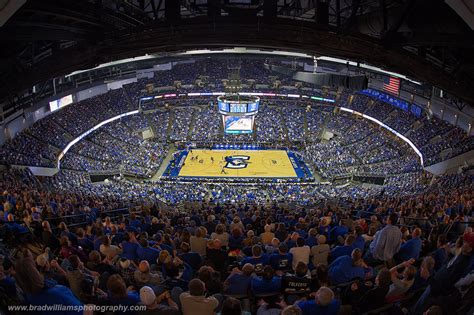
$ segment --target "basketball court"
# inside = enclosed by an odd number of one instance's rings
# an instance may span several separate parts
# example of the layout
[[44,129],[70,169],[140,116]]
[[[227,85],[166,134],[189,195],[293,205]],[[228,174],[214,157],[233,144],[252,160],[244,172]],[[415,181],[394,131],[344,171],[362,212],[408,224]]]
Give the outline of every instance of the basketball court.
[[181,177],[254,177],[277,178],[285,178],[298,177],[293,163],[285,150],[200,150],[196,149],[188,152],[184,162],[180,169],[178,176]]

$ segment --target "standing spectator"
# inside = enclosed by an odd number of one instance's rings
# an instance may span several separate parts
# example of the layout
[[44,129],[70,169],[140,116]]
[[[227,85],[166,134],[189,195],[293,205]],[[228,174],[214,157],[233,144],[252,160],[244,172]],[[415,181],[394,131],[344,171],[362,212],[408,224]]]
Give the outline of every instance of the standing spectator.
[[377,233],[373,243],[372,251],[370,252],[371,256],[369,261],[369,265],[373,263],[377,264],[377,261],[385,262],[389,265],[393,265],[393,258],[395,254],[399,251],[401,244],[402,234],[399,228],[395,225],[397,222],[398,218],[396,214],[392,213],[387,220],[387,225],[378,233]]

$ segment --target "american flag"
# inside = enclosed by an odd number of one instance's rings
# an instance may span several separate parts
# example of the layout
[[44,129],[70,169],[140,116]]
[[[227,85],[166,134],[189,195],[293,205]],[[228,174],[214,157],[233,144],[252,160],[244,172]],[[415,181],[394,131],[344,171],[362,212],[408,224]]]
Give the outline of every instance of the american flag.
[[399,78],[391,77],[384,77],[384,79],[383,90],[390,93],[397,95],[399,94],[400,83],[400,79]]

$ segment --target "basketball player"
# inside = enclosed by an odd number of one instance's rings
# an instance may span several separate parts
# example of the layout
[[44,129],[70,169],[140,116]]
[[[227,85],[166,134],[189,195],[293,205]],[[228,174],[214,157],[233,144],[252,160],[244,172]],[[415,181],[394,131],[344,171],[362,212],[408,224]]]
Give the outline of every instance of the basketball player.
[[213,164],[214,163],[214,159],[211,155],[211,163]]

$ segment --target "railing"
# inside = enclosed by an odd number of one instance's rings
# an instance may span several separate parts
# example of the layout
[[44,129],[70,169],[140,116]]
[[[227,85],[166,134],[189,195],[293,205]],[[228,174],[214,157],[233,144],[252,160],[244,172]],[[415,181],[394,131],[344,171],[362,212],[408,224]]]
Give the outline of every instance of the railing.
[[92,212],[70,215],[63,216],[46,219],[55,226],[61,222],[65,222],[68,227],[77,227],[85,225],[91,221],[91,219],[102,218],[109,217],[114,218],[121,215],[125,216],[129,216],[129,207],[120,208],[101,212],[99,212],[96,218]]

